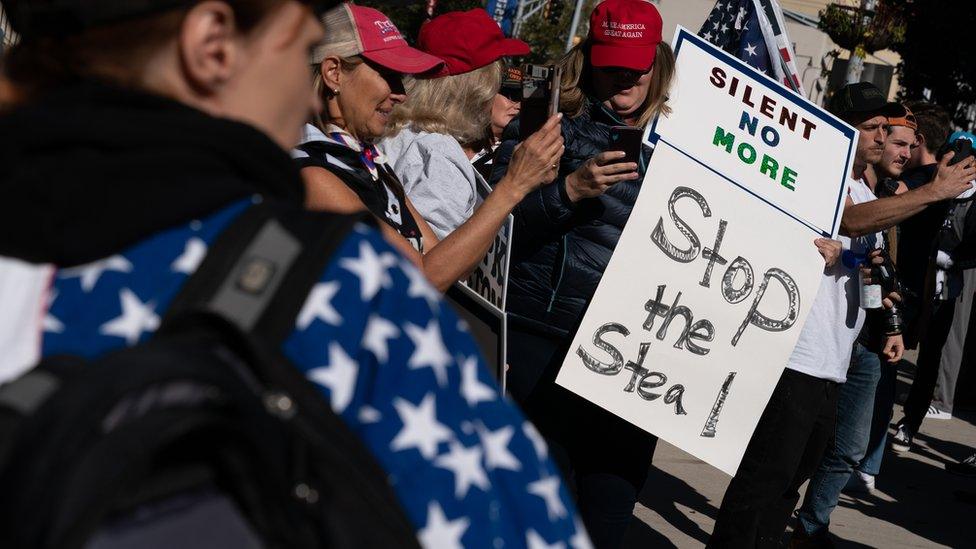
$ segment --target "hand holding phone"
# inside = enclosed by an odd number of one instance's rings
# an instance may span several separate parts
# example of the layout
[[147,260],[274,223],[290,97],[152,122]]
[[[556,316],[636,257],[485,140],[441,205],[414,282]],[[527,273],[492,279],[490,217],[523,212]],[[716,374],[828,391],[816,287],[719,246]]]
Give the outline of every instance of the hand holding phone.
[[607,150],[585,161],[578,169],[567,176],[565,181],[567,196],[574,203],[586,198],[593,198],[601,195],[614,185],[618,183],[637,179],[639,176],[637,163],[624,161],[625,155],[624,151],[617,151]]
[[609,142],[608,151],[621,151],[625,153],[623,159],[613,161],[620,162],[639,163],[640,154],[644,130],[640,128],[625,126],[612,126],[609,131]]
[[521,107],[519,117],[520,137],[522,141],[539,130],[553,116],[558,112],[561,75],[561,70],[558,66],[526,65],[523,74]]

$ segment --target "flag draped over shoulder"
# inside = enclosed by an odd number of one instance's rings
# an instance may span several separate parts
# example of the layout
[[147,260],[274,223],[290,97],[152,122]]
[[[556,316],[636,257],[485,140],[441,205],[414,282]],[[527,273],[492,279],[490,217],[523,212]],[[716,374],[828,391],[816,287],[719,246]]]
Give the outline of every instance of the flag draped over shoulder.
[[735,56],[801,95],[805,95],[801,85],[791,44],[787,36],[781,10],[776,0],[718,0],[698,33],[701,37]]

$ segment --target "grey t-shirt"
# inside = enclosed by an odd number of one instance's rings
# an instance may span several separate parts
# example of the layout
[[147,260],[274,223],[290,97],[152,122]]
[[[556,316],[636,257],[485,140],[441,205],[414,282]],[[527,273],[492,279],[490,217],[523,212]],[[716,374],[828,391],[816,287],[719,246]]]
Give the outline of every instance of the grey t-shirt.
[[407,126],[395,135],[379,142],[378,147],[403,185],[407,196],[438,237],[443,239],[473,215],[477,200],[477,177],[475,169],[457,141],[449,135],[415,131]]

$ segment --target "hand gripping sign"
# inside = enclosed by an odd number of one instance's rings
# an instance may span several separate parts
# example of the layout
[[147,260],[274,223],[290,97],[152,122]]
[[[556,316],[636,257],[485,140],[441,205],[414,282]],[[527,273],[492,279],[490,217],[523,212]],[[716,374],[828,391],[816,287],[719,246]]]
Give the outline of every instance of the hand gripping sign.
[[823,277],[823,261],[813,242],[816,238],[836,236],[854,150],[854,130],[812,104],[680,27],[676,35],[677,77],[669,99],[673,114],[655,119],[647,135],[656,145],[637,202],[558,376],[558,384],[732,475],[764,408],[788,360]]

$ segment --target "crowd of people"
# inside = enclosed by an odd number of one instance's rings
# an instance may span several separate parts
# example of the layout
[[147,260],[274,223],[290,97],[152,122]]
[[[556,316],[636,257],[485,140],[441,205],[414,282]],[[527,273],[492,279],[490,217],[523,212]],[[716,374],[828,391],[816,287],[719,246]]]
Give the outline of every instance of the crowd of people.
[[[655,451],[657,438],[555,384],[555,377],[635,204],[653,149],[644,143],[634,163],[610,147],[611,126],[645,127],[655,116],[666,116],[676,56],[662,38],[663,20],[654,5],[643,0],[603,0],[590,13],[589,35],[559,60],[559,110],[530,135],[520,131],[521,58],[532,45],[506,37],[484,9],[446,13],[426,22],[410,43],[379,10],[327,0],[242,0],[111,2],[1,0],[20,42],[4,55],[0,91],[0,186],[0,303],[0,404],[18,403],[36,364],[67,355],[93,361],[178,331],[190,299],[209,296],[201,309],[221,314],[261,348],[302,374],[381,472],[415,538],[424,547],[620,547]],[[932,103],[893,104],[872,84],[858,82],[835,91],[826,109],[856,129],[856,154],[838,240],[817,239],[825,267],[821,285],[797,344],[722,501],[709,547],[777,547],[796,509],[801,485],[810,480],[793,529],[793,546],[829,546],[829,518],[842,490],[872,490],[887,447],[908,452],[930,406],[965,269],[976,266],[976,210],[965,202],[976,176],[976,156],[942,150],[952,134],[948,116]],[[509,216],[515,216],[508,284],[507,395],[501,395],[474,341],[442,294],[483,260]],[[33,539],[11,527],[0,538],[14,546],[65,547],[65,531],[124,546],[125,536],[160,535],[158,506],[120,509],[117,501],[86,517],[87,530],[51,528]],[[208,515],[193,515],[182,528],[224,531],[207,546],[240,546],[274,538],[273,525],[231,528]],[[898,363],[906,349],[918,346],[918,373],[898,428],[890,435]],[[857,287],[891,262],[901,278],[878,309],[861,308]],[[214,500],[176,494],[166,509],[196,507]],[[26,505],[3,520],[15,526],[35,510]],[[961,474],[976,475],[976,458],[952,467]],[[294,491],[302,501],[319,500],[303,482]],[[268,222],[258,229],[244,223],[257,215]]]

